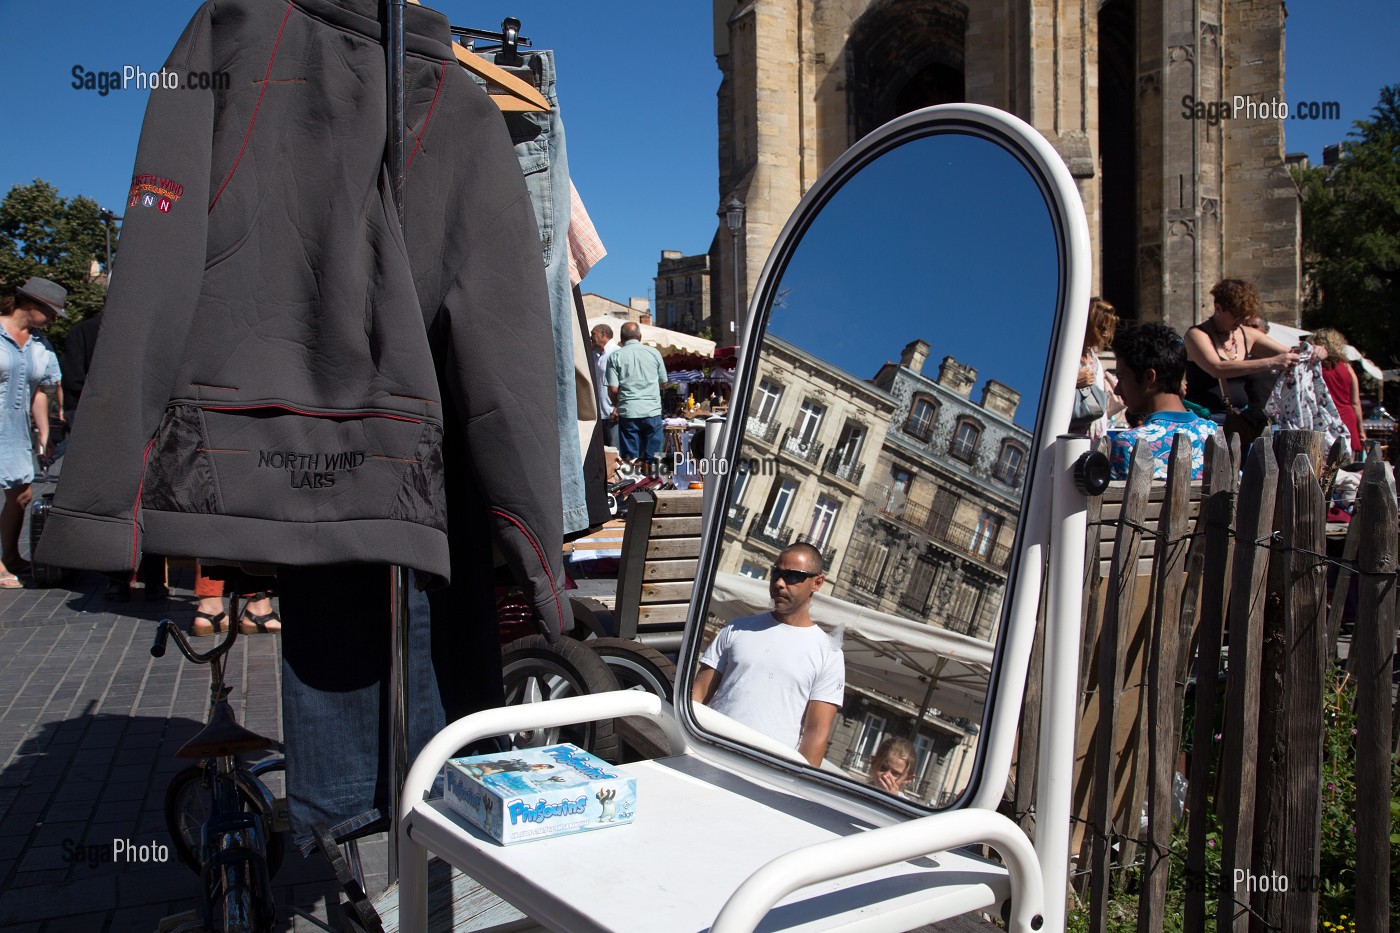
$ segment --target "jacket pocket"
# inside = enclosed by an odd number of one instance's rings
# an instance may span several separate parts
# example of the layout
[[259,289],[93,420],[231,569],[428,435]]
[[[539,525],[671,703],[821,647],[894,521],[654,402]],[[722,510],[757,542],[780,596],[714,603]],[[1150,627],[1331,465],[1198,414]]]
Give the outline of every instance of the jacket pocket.
[[164,511],[208,513],[277,521],[306,522],[388,519],[406,520],[445,530],[441,426],[435,421],[388,413],[330,411],[294,408],[281,404],[242,403],[237,405],[179,402],[168,406],[147,462],[142,495],[142,507]]

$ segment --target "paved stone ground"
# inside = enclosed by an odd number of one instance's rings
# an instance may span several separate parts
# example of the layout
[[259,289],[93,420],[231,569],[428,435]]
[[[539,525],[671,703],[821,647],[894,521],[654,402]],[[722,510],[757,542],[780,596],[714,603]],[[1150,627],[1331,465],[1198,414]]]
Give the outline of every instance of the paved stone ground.
[[[163,814],[164,792],[171,777],[186,765],[174,752],[204,724],[209,685],[207,668],[189,663],[173,648],[160,660],[149,655],[158,620],[168,616],[186,628],[193,615],[192,569],[172,571],[170,598],[144,603],[137,588],[128,604],[105,600],[105,577],[83,573],[52,589],[0,590],[0,929],[17,933],[152,931],[163,917],[197,908],[198,879],[170,854],[167,862],[111,862],[113,840],[130,840],[131,845],[171,845]],[[241,724],[259,733],[281,739],[279,638],[265,635],[237,639],[225,675],[233,691],[230,700]],[[333,873],[320,855],[305,860],[291,847],[275,881],[277,904],[299,906],[323,920],[339,896]],[[361,848],[372,894],[385,885],[385,846],[382,836]],[[280,908],[278,930],[314,930],[316,926]]]

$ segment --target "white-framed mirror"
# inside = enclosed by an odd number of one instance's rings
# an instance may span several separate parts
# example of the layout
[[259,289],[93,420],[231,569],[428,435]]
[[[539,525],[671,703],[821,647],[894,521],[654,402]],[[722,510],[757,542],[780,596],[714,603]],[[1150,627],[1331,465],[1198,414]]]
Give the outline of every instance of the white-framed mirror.
[[1073,180],[1050,145],[1025,123],[991,108],[949,104],[906,115],[866,137],[833,164],[805,197],[783,230],[758,282],[749,316],[679,671],[676,708],[687,728],[704,742],[814,776],[908,811],[994,804],[1005,783],[1041,585],[1049,496],[1045,449],[1067,421],[1088,296],[1088,228]]

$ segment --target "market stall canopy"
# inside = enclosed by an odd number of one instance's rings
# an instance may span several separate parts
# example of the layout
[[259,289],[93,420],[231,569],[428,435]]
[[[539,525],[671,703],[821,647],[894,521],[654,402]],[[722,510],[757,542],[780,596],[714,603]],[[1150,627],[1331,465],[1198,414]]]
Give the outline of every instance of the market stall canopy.
[[[638,324],[642,332],[642,343],[656,348],[663,354],[674,352],[689,352],[712,356],[715,348],[715,341],[647,324]],[[620,328],[624,322],[609,316],[592,318],[589,322],[589,330],[600,324],[607,324],[614,331],[614,338],[620,340]]]
[[[862,607],[820,592],[813,598],[812,618],[828,632],[840,629],[848,689],[888,697],[921,697],[931,716],[935,711],[945,720],[981,723],[993,655],[992,643]],[[765,612],[773,607],[766,581],[730,573],[717,573],[709,610],[724,621]]]

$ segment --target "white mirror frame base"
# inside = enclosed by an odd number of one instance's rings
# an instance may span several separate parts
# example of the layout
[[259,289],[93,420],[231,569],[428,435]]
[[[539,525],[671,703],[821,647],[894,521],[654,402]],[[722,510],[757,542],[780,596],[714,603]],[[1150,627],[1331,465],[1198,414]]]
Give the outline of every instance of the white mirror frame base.
[[[675,908],[675,889],[658,894],[661,880],[693,875],[685,891],[712,920],[711,933],[767,929],[898,931],[977,910],[1005,916],[1012,931],[1064,930],[1086,500],[1073,483],[1073,464],[1089,447],[1084,438],[1056,437],[1068,424],[1089,297],[1091,270],[1087,223],[1074,180],[1050,144],[1025,122],[993,108],[959,104],[929,108],[900,117],[864,138],[831,166],[800,204],[777,242],[804,228],[833,188],[877,154],[902,140],[956,129],[1001,136],[1038,174],[1062,242],[1059,329],[1054,336],[1042,401],[1032,490],[1020,536],[1016,583],[993,671],[990,716],[973,785],[952,809],[910,819],[822,779],[817,772],[794,769],[698,730],[687,703],[678,709],[647,693],[623,691],[485,711],[450,724],[419,753],[405,782],[395,828],[400,856],[400,929],[409,933],[427,930],[427,859],[430,850],[527,914],[542,929],[577,931],[656,930],[661,911]],[[638,776],[638,817],[632,825],[505,848],[473,831],[429,794],[445,761],[478,738],[629,715],[647,717],[662,727],[672,744],[672,758],[624,766]],[[1009,776],[1047,556],[1049,579],[1035,844],[1016,824],[996,812]],[[735,863],[753,863],[717,886],[697,874],[713,866],[688,856],[694,839],[729,831],[716,823],[731,809],[736,813],[763,810],[769,825],[744,824],[731,839]],[[848,829],[813,841],[812,819],[750,800],[775,794],[847,819]],[[776,248],[759,279],[739,366],[742,373],[761,331],[755,316],[781,258]],[[716,510],[709,510],[702,544],[701,579],[714,562],[723,527]],[[867,893],[882,881],[902,882],[905,894],[869,903]],[[1002,858],[1002,866],[954,850],[973,845],[988,845]],[[621,898],[628,902],[630,919],[603,916]],[[721,448],[734,457],[738,437],[726,437]],[[677,697],[688,697],[689,677],[678,678]],[[688,797],[705,803],[699,810],[685,806]],[[700,624],[695,606],[688,625]],[[869,827],[851,833],[851,821]]]

